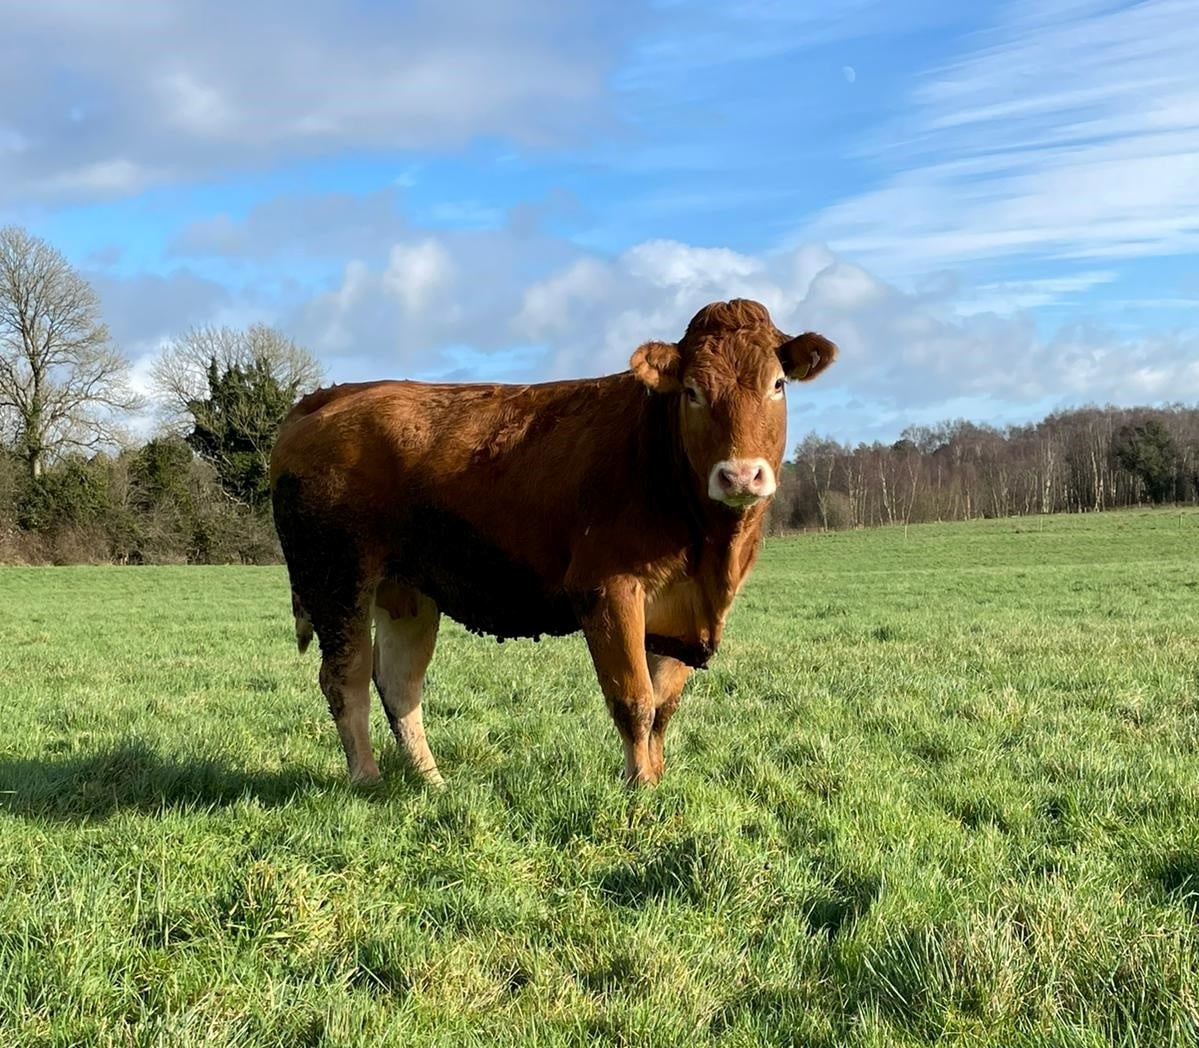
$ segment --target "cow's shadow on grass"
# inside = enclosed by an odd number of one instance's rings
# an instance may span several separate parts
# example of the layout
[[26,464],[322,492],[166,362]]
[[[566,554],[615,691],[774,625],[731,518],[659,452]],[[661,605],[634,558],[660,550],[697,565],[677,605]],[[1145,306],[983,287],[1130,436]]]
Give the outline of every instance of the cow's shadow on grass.
[[1172,901],[1187,908],[1199,917],[1199,852],[1174,851],[1151,863],[1150,876],[1158,882],[1166,897]]
[[204,810],[222,808],[250,798],[264,807],[284,806],[299,794],[336,788],[345,782],[303,765],[276,771],[257,771],[239,767],[213,756],[164,756],[141,742],[124,743],[99,751],[66,756],[50,754],[42,757],[0,757],[0,810],[28,817],[80,821],[105,819],[120,811]]

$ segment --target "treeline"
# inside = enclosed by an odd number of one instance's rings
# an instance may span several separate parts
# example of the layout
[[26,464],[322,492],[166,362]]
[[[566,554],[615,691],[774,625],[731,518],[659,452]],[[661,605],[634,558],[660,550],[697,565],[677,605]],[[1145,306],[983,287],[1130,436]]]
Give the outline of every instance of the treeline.
[[119,453],[72,454],[51,463],[36,480],[28,476],[12,454],[0,454],[0,564],[147,563],[273,563],[278,555],[268,516],[232,501],[222,487],[216,470],[179,437],[167,436]]
[[893,444],[844,445],[810,434],[796,447],[793,462],[786,468],[773,509],[773,529],[826,529],[1051,513],[1093,512],[1138,505],[1199,502],[1199,409],[1182,405],[1159,408],[1089,407],[1055,413],[1034,424],[999,429],[962,421],[929,427],[911,427]]
[[[299,395],[321,384],[321,370],[313,356],[277,331],[261,324],[243,330],[197,327],[164,346],[152,369],[149,390],[135,390],[128,360],[111,341],[93,289],[55,248],[20,227],[0,227],[0,562],[253,563],[278,559],[267,494],[269,454],[280,422]],[[132,419],[153,419],[157,437],[138,443],[126,430]]]
[[90,452],[65,449],[34,464],[16,446],[0,447],[0,563],[270,563],[280,559],[269,507],[269,457],[280,422],[300,394],[317,383],[319,371],[310,357],[274,330],[256,325],[243,333],[224,329],[196,329],[168,347],[154,370],[161,403],[160,434],[139,445],[127,441],[124,450]]

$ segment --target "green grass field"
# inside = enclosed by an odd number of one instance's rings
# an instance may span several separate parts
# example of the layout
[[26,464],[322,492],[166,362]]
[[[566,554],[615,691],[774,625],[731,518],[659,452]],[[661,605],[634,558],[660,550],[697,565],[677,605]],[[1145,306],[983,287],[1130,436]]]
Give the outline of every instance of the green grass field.
[[693,678],[667,739],[667,776],[661,787],[629,795],[620,783],[621,754],[579,638],[498,646],[445,622],[426,697],[426,723],[449,790],[426,790],[405,773],[377,704],[372,724],[387,784],[372,793],[349,789],[335,732],[316,684],[317,657],[296,655],[283,570],[240,568],[0,568],[0,1045],[814,1045],[1168,1046],[1199,1043],[1199,512],[1177,511],[930,526],[772,540],[734,612],[714,668]]

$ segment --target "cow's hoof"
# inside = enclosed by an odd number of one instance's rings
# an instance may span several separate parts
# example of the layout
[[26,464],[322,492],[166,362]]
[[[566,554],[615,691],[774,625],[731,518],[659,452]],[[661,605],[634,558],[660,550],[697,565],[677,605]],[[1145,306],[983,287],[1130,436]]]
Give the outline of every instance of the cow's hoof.
[[353,788],[358,789],[370,790],[382,786],[383,782],[383,778],[381,774],[377,769],[372,772],[363,772],[350,776],[350,783]]
[[645,787],[656,786],[661,776],[651,769],[646,769],[638,773],[625,777],[625,784],[630,789],[635,789]]

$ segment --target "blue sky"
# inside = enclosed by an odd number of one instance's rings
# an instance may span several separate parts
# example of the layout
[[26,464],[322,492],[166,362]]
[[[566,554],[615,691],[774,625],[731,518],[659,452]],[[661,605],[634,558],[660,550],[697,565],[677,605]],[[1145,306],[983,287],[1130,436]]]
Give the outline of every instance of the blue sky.
[[639,341],[674,337],[704,302],[743,294],[764,301],[784,330],[818,329],[842,344],[842,359],[817,383],[790,392],[791,440],[812,429],[846,440],[894,439],[905,425],[962,416],[1004,424],[1082,402],[1145,403],[1199,399],[1199,28],[1192,0],[1028,0],[969,3],[633,2],[315,0],[311,3],[131,0],[113,8],[81,0],[0,1],[0,221],[21,223],[61,248],[98,288],[112,332],[142,380],[165,341],[198,323],[273,322],[319,355],[331,380],[383,377],[525,380],[621,370]]

